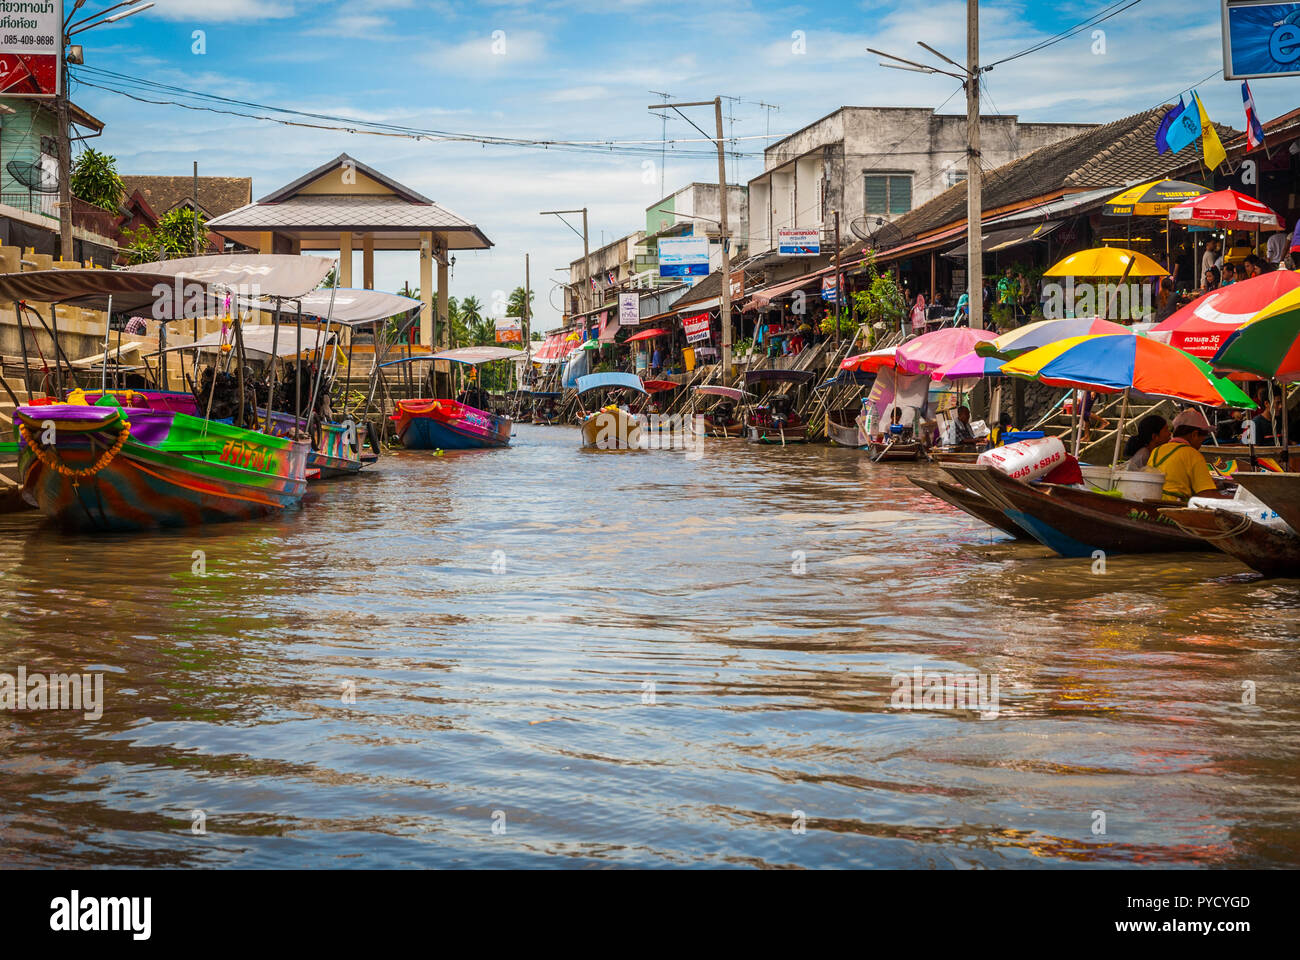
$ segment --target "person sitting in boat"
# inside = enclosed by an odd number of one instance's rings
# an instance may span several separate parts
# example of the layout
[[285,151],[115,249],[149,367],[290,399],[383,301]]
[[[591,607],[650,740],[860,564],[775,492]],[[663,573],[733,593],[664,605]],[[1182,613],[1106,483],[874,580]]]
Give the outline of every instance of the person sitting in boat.
[[970,412],[968,407],[963,405],[957,407],[954,428],[954,445],[958,447],[972,445],[976,442],[970,423]]
[[1146,469],[1152,449],[1169,442],[1171,438],[1171,429],[1165,418],[1156,414],[1151,414],[1139,421],[1137,433],[1128,439],[1124,451],[1125,456],[1129,458],[1124,469],[1131,471],[1141,471]]
[[1000,416],[997,424],[990,434],[988,445],[988,449],[993,449],[1003,445],[1003,438],[1005,434],[1016,430],[1012,416],[1008,413],[1003,412]]
[[1149,468],[1158,470],[1165,475],[1163,499],[1167,501],[1185,501],[1192,496],[1218,498],[1222,497],[1199,449],[1213,431],[1204,415],[1193,407],[1180,412],[1173,422],[1171,440],[1152,449],[1148,464]]

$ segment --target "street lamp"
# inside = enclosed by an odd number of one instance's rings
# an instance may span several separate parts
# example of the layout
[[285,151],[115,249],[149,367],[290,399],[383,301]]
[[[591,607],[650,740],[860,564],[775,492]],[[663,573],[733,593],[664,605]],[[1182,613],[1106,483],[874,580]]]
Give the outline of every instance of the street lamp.
[[73,23],[71,19],[84,4],[86,0],[76,0],[63,25],[61,74],[57,102],[59,152],[58,157],[60,228],[60,260],[72,261],[74,253],[72,215],[70,113],[67,62],[82,63],[85,57],[80,45],[70,44],[71,37],[101,25],[120,21],[155,6],[153,0],[142,3],[138,0],[124,0]]

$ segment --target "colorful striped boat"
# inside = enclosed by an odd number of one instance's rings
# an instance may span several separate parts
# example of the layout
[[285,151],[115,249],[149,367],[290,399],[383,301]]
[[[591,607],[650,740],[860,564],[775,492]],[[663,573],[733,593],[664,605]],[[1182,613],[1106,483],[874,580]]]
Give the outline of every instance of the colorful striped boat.
[[[356,475],[364,466],[377,462],[378,455],[362,453],[366,440],[366,424],[348,425],[330,422],[323,425],[314,439],[308,461],[308,480]],[[271,418],[271,433],[277,437],[290,438],[298,432],[306,433],[306,424],[289,413],[274,412]],[[265,408],[259,408],[256,413],[260,420],[265,421],[266,413]],[[301,430],[295,430],[296,423]]]
[[58,403],[19,406],[14,413],[24,498],[60,525],[78,530],[121,531],[183,526],[267,516],[299,503],[305,490],[310,444],[267,435],[169,410],[118,406],[111,398],[98,406]]
[[508,446],[511,438],[512,421],[453,400],[429,400],[411,399],[396,401],[396,412],[389,417],[395,422],[398,435],[405,448],[418,450],[499,448]]

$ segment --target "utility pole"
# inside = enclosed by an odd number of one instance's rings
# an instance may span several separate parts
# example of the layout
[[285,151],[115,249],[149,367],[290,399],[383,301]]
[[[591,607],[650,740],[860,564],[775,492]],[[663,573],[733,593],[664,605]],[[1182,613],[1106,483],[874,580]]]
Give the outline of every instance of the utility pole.
[[840,346],[840,322],[842,311],[845,305],[844,294],[842,287],[840,251],[841,247],[840,236],[840,215],[837,209],[834,215],[835,286],[835,322],[834,326],[836,348]]
[[[531,329],[530,280],[530,255],[525,253],[525,280],[523,314],[521,321],[521,334],[524,341],[525,357],[525,366],[520,372],[521,377],[531,369],[531,349],[530,345]],[[517,384],[517,389],[522,389],[522,381]]]
[[981,73],[979,66],[979,21],[978,0],[967,0],[967,72],[966,87],[968,134],[967,223],[968,230],[967,257],[968,288],[971,329],[983,329],[982,198],[982,173],[980,165],[980,106],[979,85]]
[[[679,108],[709,106],[714,106],[716,133],[715,142],[717,150],[720,216],[721,264],[722,279],[720,301],[720,317],[722,329],[722,385],[728,385],[731,378],[731,309],[728,204],[725,146],[722,119],[721,96],[709,101],[704,101],[674,104],[670,103],[651,105],[648,109],[673,109],[686,119]],[[688,118],[688,122],[707,137],[706,133]]]
[[57,104],[57,113],[60,245],[60,260],[72,261],[74,257],[73,228],[73,205],[71,187],[71,153],[70,114],[67,83],[68,79],[66,56],[68,41],[66,35],[63,39],[65,55],[60,57],[60,86]]
[[193,254],[196,258],[200,254],[199,233],[198,176],[198,163],[196,159],[193,165],[193,187],[192,191],[193,205]]
[[918,40],[918,45],[961,72],[956,72],[907,59],[872,48],[867,51],[897,62],[880,64],[885,67],[929,74],[944,74],[960,81],[966,90],[968,131],[967,168],[967,276],[971,329],[983,329],[982,200],[982,184],[980,138],[980,111],[979,82],[984,71],[979,64],[979,13],[978,0],[967,0],[967,64],[963,66],[925,43]]
[[555,215],[576,234],[578,231],[564,219],[564,215],[581,213],[583,220],[581,235],[584,247],[583,268],[586,275],[579,287],[579,308],[581,313],[586,313],[592,308],[590,290],[589,230],[588,225],[588,207],[579,209],[546,211],[542,211],[540,215]]

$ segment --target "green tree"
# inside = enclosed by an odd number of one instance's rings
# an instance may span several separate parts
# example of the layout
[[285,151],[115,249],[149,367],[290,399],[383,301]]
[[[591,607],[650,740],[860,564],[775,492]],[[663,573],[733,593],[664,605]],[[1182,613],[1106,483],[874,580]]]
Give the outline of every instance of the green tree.
[[397,291],[397,295],[413,299],[419,299],[420,292],[418,287],[412,287],[408,281]]
[[319,284],[318,289],[330,289],[334,287],[338,279],[336,266],[329,271]]
[[514,288],[509,297],[507,303],[506,315],[510,317],[522,317],[524,313],[524,306],[527,301],[529,315],[532,315],[532,304],[535,297],[535,291],[529,291],[526,295],[523,286]]
[[125,196],[125,187],[116,170],[116,158],[88,147],[76,160],[71,173],[70,183],[72,194],[81,200],[116,214]]
[[163,215],[155,228],[140,227],[133,231],[122,231],[127,243],[124,248],[132,264],[192,256],[195,232],[200,238],[200,251],[207,247],[206,220],[191,207],[182,206],[174,208]]

